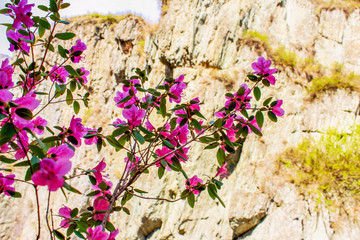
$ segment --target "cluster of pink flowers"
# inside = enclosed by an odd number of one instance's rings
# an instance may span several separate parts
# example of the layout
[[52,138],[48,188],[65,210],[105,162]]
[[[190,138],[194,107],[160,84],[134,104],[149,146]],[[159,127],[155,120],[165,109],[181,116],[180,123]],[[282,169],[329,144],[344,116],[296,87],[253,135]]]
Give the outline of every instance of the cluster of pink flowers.
[[0,175],[0,194],[4,193],[5,195],[10,196],[10,193],[7,191],[14,191],[16,190],[12,187],[11,186],[14,182],[15,175],[13,174],[8,175],[4,176],[1,172]]
[[40,163],[40,169],[32,175],[32,181],[37,185],[44,186],[48,186],[48,191],[55,191],[62,187],[64,183],[64,176],[70,171],[72,163],[71,164],[70,158],[74,156],[74,151],[65,144],[58,147],[53,147],[48,150],[47,154],[47,158],[44,158]]

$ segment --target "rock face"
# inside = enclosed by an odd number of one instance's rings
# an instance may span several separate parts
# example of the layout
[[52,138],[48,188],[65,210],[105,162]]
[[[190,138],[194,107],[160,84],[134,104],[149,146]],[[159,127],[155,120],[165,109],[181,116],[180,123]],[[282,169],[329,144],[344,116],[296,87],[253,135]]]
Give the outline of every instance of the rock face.
[[[311,1],[289,0],[172,0],[156,31],[138,17],[130,16],[113,25],[105,21],[80,18],[72,21],[69,27],[88,45],[84,66],[91,71],[88,91],[93,94],[89,109],[81,109],[80,114],[88,128],[108,124],[121,114],[112,102],[116,91],[120,89],[120,81],[133,73],[136,67],[146,68],[153,83],[161,79],[164,75],[176,77],[183,73],[189,83],[186,100],[199,96],[206,103],[201,106],[209,119],[225,100],[224,94],[237,88],[250,70],[250,64],[257,59],[259,52],[255,46],[249,46],[243,43],[242,34],[244,30],[258,31],[269,36],[271,44],[282,44],[302,57],[313,57],[326,66],[338,62],[344,64],[346,69],[360,73],[360,9],[350,13],[337,9],[321,9]],[[225,180],[220,195],[228,208],[223,208],[218,202],[214,202],[204,191],[192,210],[185,201],[173,203],[158,201],[133,199],[128,205],[132,215],[114,214],[113,221],[120,232],[119,239],[210,239],[266,239],[270,240],[289,239],[360,239],[360,225],[350,216],[356,213],[350,204],[344,204],[343,208],[349,215],[340,210],[331,211],[301,194],[295,186],[277,175],[276,156],[286,148],[297,144],[305,137],[318,134],[311,132],[331,127],[344,128],[354,123],[354,112],[359,103],[359,93],[342,90],[329,93],[311,102],[307,100],[307,93],[303,85],[295,84],[295,80],[307,82],[298,73],[283,69],[277,76],[277,85],[263,92],[264,97],[274,95],[284,99],[285,116],[277,124],[266,122],[263,128],[264,137],[249,136],[245,143],[240,158],[234,160],[232,174]],[[23,193],[24,200],[11,200],[0,196],[0,209],[8,209],[0,212],[0,239],[32,239],[36,231],[35,207],[31,188],[18,184],[17,189]],[[148,191],[152,197],[178,198],[185,186],[182,177],[172,172],[166,173],[162,181],[157,180],[155,171],[137,180],[136,187]],[[124,165],[124,152],[103,151],[99,154],[91,147],[83,147],[73,159],[73,168],[91,168],[105,156],[111,178],[115,183]],[[209,172],[216,173],[215,152],[203,150],[198,144],[191,148],[191,160],[186,165],[187,172],[201,176]],[[58,106],[50,109],[47,116],[54,124],[65,125],[73,115],[67,108]],[[71,196],[65,205],[72,207],[89,204],[84,196]],[[61,193],[55,193],[52,198],[55,213],[64,201]],[[80,179],[73,179],[71,183],[86,194],[91,187],[79,185]],[[44,188],[41,197],[42,208],[45,209],[47,193]],[[43,239],[47,239],[45,222],[43,228]],[[55,225],[61,219],[55,218]],[[61,61],[53,57],[54,62]]]

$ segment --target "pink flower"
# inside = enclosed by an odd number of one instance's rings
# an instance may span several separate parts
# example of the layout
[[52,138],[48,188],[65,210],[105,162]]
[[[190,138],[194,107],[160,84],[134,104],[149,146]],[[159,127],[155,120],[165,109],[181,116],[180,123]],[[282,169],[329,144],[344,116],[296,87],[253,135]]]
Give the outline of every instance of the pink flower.
[[62,161],[69,160],[75,155],[74,151],[66,144],[64,144],[57,147],[53,147],[49,148],[47,153],[48,157],[49,158],[53,159],[55,161]]
[[0,174],[0,194],[3,193],[8,196],[12,196],[6,191],[15,191],[15,189],[9,185],[12,185],[14,182],[15,175],[13,174],[4,176],[1,172]]
[[[109,202],[109,201],[102,197],[94,199],[94,203],[93,206],[95,211],[106,211],[108,208],[110,203]],[[102,221],[104,219],[105,213],[95,213],[93,217],[94,220],[98,220]]]
[[44,128],[46,127],[47,123],[47,121],[39,116],[32,121],[31,122],[33,126],[32,130],[36,133],[40,135],[42,135],[44,132]]
[[[172,150],[168,148],[165,146],[163,146],[162,149],[157,149],[155,152],[159,157],[160,158],[171,152]],[[172,163],[172,162],[171,158],[176,155],[173,153],[169,154],[171,155],[166,156],[164,160],[170,163],[171,165]],[[161,165],[161,164],[159,160],[156,164],[157,167],[160,167]],[[168,168],[167,170],[169,170]]]
[[126,102],[119,103],[117,102],[119,102],[130,95],[129,94],[128,92],[123,92],[117,91],[116,96],[114,99],[115,102],[119,104],[117,104],[117,107],[122,108],[124,108],[128,106],[133,105],[135,104],[137,99],[136,100],[136,96],[134,96],[129,100]]
[[251,65],[255,72],[253,73],[256,74],[261,74],[265,76],[265,80],[266,78],[270,83],[270,84],[274,85],[276,80],[274,76],[271,75],[278,71],[278,69],[277,68],[271,69],[270,70],[271,60],[266,60],[262,57],[259,57],[257,61],[257,62],[252,63],[252,65]]
[[169,101],[172,102],[180,103],[181,101],[181,96],[184,89],[186,89],[187,85],[187,84],[183,82],[184,78],[184,75],[180,75],[176,80],[175,78],[175,84],[170,88],[169,92],[177,97],[178,98],[169,97]]
[[118,235],[119,231],[117,228],[115,231],[111,232],[109,238],[106,240],[115,240],[115,237]]
[[145,126],[147,130],[152,131],[156,130],[155,129],[155,127],[151,124],[149,120],[145,122]]
[[195,194],[198,194],[202,191],[198,189],[199,187],[203,182],[204,181],[200,179],[196,176],[198,175],[194,175],[193,177],[188,180],[186,180],[186,188],[188,189]]
[[80,68],[81,72],[78,74],[81,76],[75,79],[79,82],[79,84],[83,85],[87,84],[88,80],[87,81],[87,76],[91,73],[83,67]]
[[105,164],[104,159],[102,159],[102,160],[97,166],[92,169],[97,171],[95,172],[94,173],[97,183],[101,183],[101,182],[103,179],[102,172],[106,167],[106,162]]
[[[3,104],[3,105],[7,105],[12,99],[13,98],[13,94],[9,91],[5,89],[0,89],[0,102],[4,103]],[[3,107],[1,103],[0,106],[1,109]]]
[[88,232],[87,239],[90,240],[108,240],[109,236],[107,233],[102,231],[102,227],[100,224],[98,227],[97,225],[94,229],[90,228],[87,229],[87,234]]
[[134,91],[135,95],[137,91],[135,87],[134,88],[135,84],[140,84],[140,83],[139,79],[129,79],[128,81],[130,82],[130,86],[127,86],[123,85],[123,91],[128,92],[129,92],[130,88],[131,89]]
[[219,176],[220,177],[227,177],[230,175],[226,172],[228,171],[226,167],[227,163],[224,163],[222,167],[220,168],[219,169],[215,176],[215,177]]
[[[113,125],[126,125],[127,124],[126,121],[120,120],[122,119],[117,118],[113,123]],[[115,126],[115,128],[120,128],[120,126]]]
[[64,185],[64,176],[70,171],[71,167],[71,163],[69,160],[55,161],[52,159],[44,158],[40,163],[40,170],[34,173],[32,177],[31,178],[35,185],[46,186],[48,186],[48,190],[51,191],[55,191]]
[[279,116],[283,116],[285,112],[281,107],[281,106],[283,102],[283,100],[279,100],[278,98],[276,105],[273,107],[272,111],[275,115]]
[[63,217],[65,218],[61,221],[60,226],[60,227],[64,228],[68,228],[69,226],[70,221],[71,223],[71,217],[70,213],[72,209],[68,207],[64,206],[65,207],[60,208],[58,214]]
[[216,111],[215,116],[219,118],[224,118],[226,116],[226,112],[224,111],[219,111],[221,112],[217,112]]
[[12,80],[12,75],[14,71],[12,67],[13,66],[8,65],[9,61],[9,59],[5,59],[2,63],[2,65],[0,69],[0,89],[4,89],[11,88],[15,85],[14,84]]
[[79,62],[83,57],[81,55],[87,48],[85,43],[84,43],[80,41],[82,40],[78,39],[75,45],[76,46],[71,47],[70,52],[71,56],[70,58],[73,63],[79,63]]
[[124,109],[122,112],[123,117],[128,120],[129,124],[135,127],[141,124],[142,119],[145,117],[145,110],[143,109],[139,109],[134,105],[132,105],[131,108],[127,109]]
[[28,43],[20,38],[31,40],[29,36],[25,36],[19,33],[12,30],[8,30],[6,34],[9,39],[14,40],[10,44],[9,52],[10,50],[12,52],[20,50],[27,52],[25,53],[29,53],[30,49],[30,47]]
[[21,25],[21,23],[24,23],[28,29],[34,25],[34,23],[30,17],[31,15],[31,9],[36,5],[34,4],[27,4],[27,0],[21,0],[17,6],[9,6],[13,11],[13,13],[8,14],[13,17],[15,17],[13,25],[14,30],[15,29],[19,29]]
[[69,128],[66,131],[67,139],[76,147],[80,147],[81,145],[81,138],[82,138],[86,135],[87,131],[86,130],[82,124],[82,119],[80,118],[75,118],[75,114],[71,119]]
[[245,89],[244,94],[240,95],[239,96],[236,92],[233,96],[235,97],[225,97],[228,99],[225,103],[225,107],[228,108],[232,102],[235,102],[235,109],[238,110],[243,110],[243,108],[241,109],[239,108],[243,105],[241,104],[245,104],[245,109],[247,109],[251,107],[250,103],[249,102],[252,97],[251,96],[247,96],[250,94],[251,90],[252,89],[248,88],[247,84],[242,84],[238,89],[243,88]]
[[249,133],[253,132],[250,127],[245,123],[248,122],[258,129],[260,132],[261,130],[261,129],[258,125],[255,118],[254,118],[250,121],[246,120],[243,118],[239,116],[236,116],[236,119],[240,120],[239,119],[243,120],[244,123],[241,122],[242,127],[245,127],[245,125],[248,130],[248,134]]
[[54,82],[55,81],[61,84],[65,84],[66,83],[66,79],[69,75],[69,74],[64,67],[59,67],[56,65],[55,65],[50,72],[49,76],[51,80],[52,81]]
[[[94,136],[90,138],[86,138],[84,141],[86,145],[88,145],[97,144],[98,138],[97,136]],[[95,134],[97,133],[97,129],[87,128],[85,129],[88,131],[87,134]]]
[[223,127],[228,129],[227,131],[226,129],[227,135],[228,137],[231,142],[235,142],[237,140],[235,134],[235,130],[233,128],[233,124],[234,116],[233,116],[228,119],[227,120]]

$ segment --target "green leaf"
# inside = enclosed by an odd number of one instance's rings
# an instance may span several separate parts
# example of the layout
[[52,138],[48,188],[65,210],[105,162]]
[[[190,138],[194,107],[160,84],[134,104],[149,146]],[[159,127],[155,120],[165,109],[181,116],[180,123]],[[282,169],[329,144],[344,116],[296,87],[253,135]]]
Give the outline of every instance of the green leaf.
[[42,140],[43,143],[49,143],[54,142],[62,139],[58,136],[51,136],[49,137],[48,137]]
[[73,103],[73,97],[72,93],[68,88],[67,91],[66,98],[66,102],[69,106],[70,105]]
[[103,181],[97,186],[102,190],[107,190],[108,189],[108,185]]
[[272,111],[268,111],[268,116],[271,121],[275,122],[279,121],[277,119],[277,117]]
[[45,153],[41,150],[43,149],[38,146],[34,145],[28,145],[28,147],[31,151],[33,155],[37,156],[42,159],[46,157]]
[[76,224],[70,224],[70,225],[67,230],[66,234],[68,237],[73,233],[75,228],[76,228]]
[[66,58],[67,58],[66,52],[64,48],[60,45],[58,45],[58,51],[61,57]]
[[46,18],[41,18],[39,22],[39,25],[44,28],[49,30],[51,29],[51,25],[50,24]]
[[5,123],[1,129],[0,132],[0,146],[1,146],[10,141],[15,136],[16,132],[14,126],[10,123]]
[[96,185],[97,181],[95,177],[90,175],[89,174],[89,179],[92,185]]
[[78,214],[79,212],[78,208],[75,208],[71,210],[70,214],[71,218],[75,218]]
[[259,136],[263,136],[263,135],[260,130],[255,127],[255,126],[250,123],[247,123],[247,124],[254,133]]
[[[76,231],[74,231],[75,235],[80,238],[85,240],[85,238],[80,232]],[[87,230],[87,229],[88,228],[84,229]]]
[[68,40],[73,38],[77,35],[75,34],[70,32],[66,32],[64,33],[59,33],[55,34],[55,38],[57,38],[61,40]]
[[257,76],[252,74],[248,74],[247,76],[249,79],[249,80],[253,81],[257,81],[258,79],[258,77]]
[[38,8],[43,11],[47,12],[49,9],[48,7],[43,5],[39,5]]
[[11,197],[16,198],[21,198],[22,197],[21,193],[15,191],[7,190],[6,192],[10,194]]
[[200,131],[202,130],[202,126],[201,125],[196,119],[192,119],[192,124],[195,128],[196,129]]
[[168,148],[173,149],[174,147],[174,145],[167,140],[165,139],[163,139],[164,146],[165,144]]
[[77,194],[82,194],[80,191],[71,186],[65,182],[64,183],[63,187],[69,191]]
[[15,162],[18,160],[8,158],[4,156],[0,156],[0,161],[4,163],[10,164]]
[[124,207],[121,209],[128,215],[130,215],[130,212],[128,208]]
[[78,114],[80,109],[80,104],[76,101],[73,102],[73,107],[75,114]]
[[134,189],[134,191],[141,194],[145,193],[149,193],[148,192],[138,189]]
[[112,223],[108,221],[106,224],[105,228],[111,232],[115,231],[116,230]]
[[64,3],[60,5],[60,9],[64,9],[70,6],[70,3]]
[[217,119],[213,124],[213,126],[218,127],[218,128],[222,126],[222,119]]
[[255,87],[254,90],[254,95],[256,100],[259,101],[261,97],[261,91],[259,87]]
[[69,74],[74,76],[79,77],[79,75],[73,67],[69,65],[67,65],[64,67]]
[[161,165],[158,169],[158,176],[160,180],[163,176],[165,171],[165,168],[162,166]]
[[217,160],[220,166],[222,166],[224,164],[225,160],[225,154],[224,150],[220,147],[217,152]]
[[32,112],[29,109],[25,108],[17,108],[15,111],[16,114],[20,117],[27,120],[32,120],[33,116]]
[[74,92],[76,89],[76,81],[71,81],[70,84],[70,88],[71,92]]
[[29,166],[29,162],[27,160],[25,161],[24,161],[14,164],[14,167],[18,167]]
[[116,103],[116,105],[122,103],[129,101],[132,97],[130,96],[128,96],[124,98],[123,99]]
[[195,203],[195,196],[193,192],[192,192],[188,195],[187,199],[188,203],[191,208],[193,208]]
[[165,115],[166,117],[166,100],[164,96],[162,99],[161,97],[160,108],[160,113],[164,119]]
[[142,144],[146,143],[145,142],[144,138],[138,131],[134,130],[133,132],[133,136]]
[[259,127],[262,128],[264,121],[264,117],[262,112],[260,111],[259,110],[256,114],[256,121]]
[[50,11],[54,13],[58,12],[58,8],[57,5],[56,0],[50,0]]

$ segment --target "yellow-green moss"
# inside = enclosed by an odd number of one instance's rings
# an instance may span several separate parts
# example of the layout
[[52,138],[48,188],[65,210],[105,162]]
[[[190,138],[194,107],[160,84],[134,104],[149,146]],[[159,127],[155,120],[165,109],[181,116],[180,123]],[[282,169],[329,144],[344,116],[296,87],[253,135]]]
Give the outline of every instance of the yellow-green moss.
[[313,79],[307,89],[310,95],[315,95],[323,93],[330,90],[343,89],[349,89],[353,91],[359,91],[360,75],[356,75],[352,72],[348,73],[343,71],[344,65],[337,63],[335,63],[332,68],[330,74],[326,75],[321,75]]
[[287,176],[306,194],[317,192],[316,196],[323,196],[328,204],[335,199],[339,200],[348,197],[355,198],[359,198],[360,190],[360,125],[355,125],[350,132],[342,132],[335,129],[330,129],[317,140],[310,138],[305,139],[302,143],[295,147],[287,149],[279,158],[280,166],[284,166],[288,167]]

